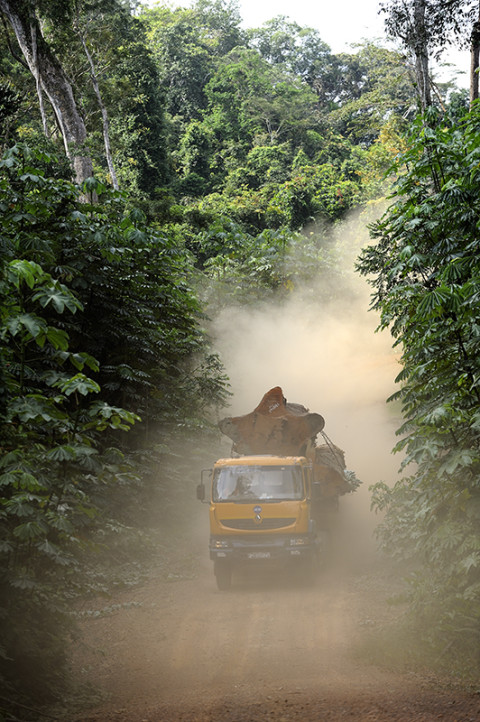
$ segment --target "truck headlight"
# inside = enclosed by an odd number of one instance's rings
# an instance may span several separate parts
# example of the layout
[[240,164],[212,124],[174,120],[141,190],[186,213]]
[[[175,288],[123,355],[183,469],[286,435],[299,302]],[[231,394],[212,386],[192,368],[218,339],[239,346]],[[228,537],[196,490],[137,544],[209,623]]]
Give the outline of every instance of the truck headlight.
[[216,539],[212,541],[211,546],[212,548],[217,549],[229,548],[231,546],[230,545],[229,541],[220,539]]

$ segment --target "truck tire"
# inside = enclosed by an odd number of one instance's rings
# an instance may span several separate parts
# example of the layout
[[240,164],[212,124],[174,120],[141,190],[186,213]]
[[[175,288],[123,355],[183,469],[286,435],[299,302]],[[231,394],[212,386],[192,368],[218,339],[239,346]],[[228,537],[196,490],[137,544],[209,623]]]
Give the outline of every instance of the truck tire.
[[231,588],[232,574],[232,570],[231,565],[227,562],[217,560],[214,563],[214,572],[218,589],[222,591],[226,591]]

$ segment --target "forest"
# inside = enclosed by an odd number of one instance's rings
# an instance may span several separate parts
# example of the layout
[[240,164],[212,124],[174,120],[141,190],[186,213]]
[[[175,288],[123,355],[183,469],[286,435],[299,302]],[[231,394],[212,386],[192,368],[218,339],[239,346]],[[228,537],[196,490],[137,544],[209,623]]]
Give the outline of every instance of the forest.
[[[1,316],[0,395],[0,707],[7,715],[18,701],[37,706],[54,702],[69,688],[68,651],[76,635],[76,612],[82,600],[140,580],[158,539],[147,523],[152,496],[166,498],[163,536],[170,534],[178,507],[174,499],[192,496],[197,470],[218,440],[217,420],[230,398],[229,377],[212,341],[211,321],[225,305],[257,308],[274,299],[279,306],[315,280],[322,303],[347,293],[342,246],[331,242],[332,232],[353,212],[387,208],[370,226],[371,242],[357,253],[356,273],[369,279],[372,303],[402,362],[392,402],[402,408],[397,449],[403,456],[403,476],[396,484],[378,483],[371,489],[372,505],[384,515],[377,534],[381,549],[410,568],[405,590],[416,634],[422,643],[470,668],[478,666],[480,615],[480,199],[479,4],[468,0],[389,0],[381,4],[390,43],[363,41],[349,53],[333,54],[319,32],[280,15],[253,29],[244,29],[236,0],[194,0],[189,8],[115,0],[0,0],[0,312]],[[430,63],[452,44],[472,49],[471,92],[448,82],[436,82]],[[424,633],[424,617],[437,621]]]

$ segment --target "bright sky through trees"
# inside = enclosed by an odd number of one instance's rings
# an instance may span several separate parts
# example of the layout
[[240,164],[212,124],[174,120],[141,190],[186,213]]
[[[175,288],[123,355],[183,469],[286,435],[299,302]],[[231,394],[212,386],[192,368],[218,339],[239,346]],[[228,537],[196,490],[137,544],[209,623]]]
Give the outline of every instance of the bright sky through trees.
[[[365,39],[376,40],[386,43],[383,14],[379,14],[380,0],[339,0],[314,2],[305,0],[239,0],[239,9],[245,27],[258,27],[268,20],[281,14],[303,26],[308,26],[318,30],[322,39],[328,44],[334,53],[352,52],[351,46]],[[463,87],[469,87],[469,52],[452,50],[444,55],[444,61],[454,64],[461,72],[456,82]],[[167,4],[173,7],[178,6],[188,7],[193,4],[193,0],[142,0],[143,3],[152,6],[156,4]],[[449,80],[453,75],[452,71],[442,71],[437,74],[441,80]]]
[[275,16],[281,14],[289,17],[300,25],[310,26],[318,29],[323,40],[329,44],[333,52],[341,52],[349,49],[350,44],[358,42],[363,38],[384,37],[383,18],[378,15],[378,0],[340,0],[336,2],[328,2],[324,0],[315,4],[308,0],[298,0],[294,3],[289,0],[265,0],[260,3],[256,0],[240,0],[240,11],[246,26],[250,27],[258,25]]
[[[262,0],[239,0],[239,9],[245,27],[257,27],[276,16],[283,15],[303,26],[308,26],[319,30],[321,37],[331,48],[336,53],[348,50],[351,43],[359,42],[363,38],[381,38],[384,34],[383,19],[378,14],[378,0],[340,0],[335,3],[324,0],[313,4],[310,0]],[[163,5],[188,7],[193,4],[193,0],[141,0],[142,4],[153,6],[157,4]]]

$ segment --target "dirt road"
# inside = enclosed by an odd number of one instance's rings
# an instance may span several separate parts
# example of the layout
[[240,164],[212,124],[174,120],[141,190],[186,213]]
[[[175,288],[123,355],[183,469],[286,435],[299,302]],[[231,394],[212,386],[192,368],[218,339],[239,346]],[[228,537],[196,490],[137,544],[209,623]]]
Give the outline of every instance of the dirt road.
[[115,613],[84,623],[86,647],[80,647],[76,661],[78,675],[93,682],[104,693],[104,702],[75,719],[99,722],[123,721],[138,722],[235,722],[262,720],[313,722],[319,720],[377,720],[454,721],[480,719],[480,696],[432,676],[381,670],[358,652],[364,631],[378,626],[394,613],[386,602],[395,580],[384,566],[349,539],[348,554],[340,554],[312,588],[300,587],[284,574],[261,572],[235,577],[231,592],[217,592],[210,563],[201,549],[196,579],[170,582],[155,580],[114,600],[121,606]]

